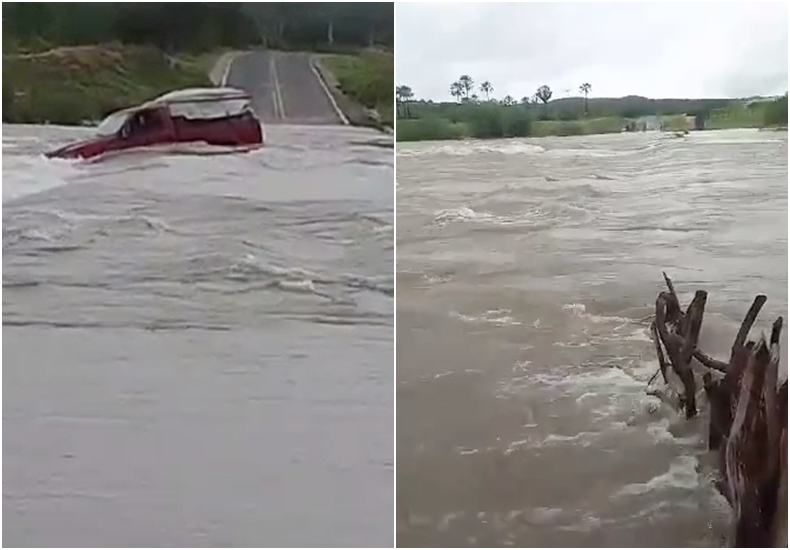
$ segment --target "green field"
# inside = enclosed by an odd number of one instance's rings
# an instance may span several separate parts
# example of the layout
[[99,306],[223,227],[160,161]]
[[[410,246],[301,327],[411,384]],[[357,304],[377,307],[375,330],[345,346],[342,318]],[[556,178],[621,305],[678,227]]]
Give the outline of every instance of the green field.
[[[392,53],[367,51],[356,55],[347,55],[329,54],[321,56],[321,63],[336,79],[340,91],[351,99],[369,109],[373,109],[379,114],[381,124],[392,128],[394,123],[394,57]],[[346,113],[354,123],[363,123],[355,119],[352,107],[351,113]]]
[[211,85],[205,69],[208,62],[206,56],[169,58],[153,47],[104,45],[54,48],[45,52],[30,54],[9,54],[3,56],[3,122],[28,123],[78,124],[98,121],[110,112],[137,104],[174,89],[189,87]]

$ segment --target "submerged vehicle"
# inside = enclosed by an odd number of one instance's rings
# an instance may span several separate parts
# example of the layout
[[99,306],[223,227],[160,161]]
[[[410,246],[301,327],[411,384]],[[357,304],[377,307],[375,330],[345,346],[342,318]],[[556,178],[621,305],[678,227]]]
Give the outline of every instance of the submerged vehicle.
[[207,144],[225,152],[249,151],[263,145],[263,127],[252,108],[250,95],[241,90],[230,88],[193,88],[170,92],[141,105],[112,113],[98,126],[94,137],[64,146],[46,154],[49,158],[76,158],[89,159],[105,155],[134,149],[163,148],[171,150],[185,144]]

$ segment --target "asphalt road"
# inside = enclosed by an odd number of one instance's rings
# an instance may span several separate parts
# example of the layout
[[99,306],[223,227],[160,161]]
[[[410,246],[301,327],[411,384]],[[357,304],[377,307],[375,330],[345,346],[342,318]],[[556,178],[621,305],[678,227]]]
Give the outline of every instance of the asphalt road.
[[342,124],[342,120],[332,103],[329,93],[323,86],[310,62],[310,54],[300,53],[261,51],[255,51],[241,54],[232,61],[228,72],[226,85],[246,90],[253,95],[253,107],[264,123],[309,124],[329,125]]

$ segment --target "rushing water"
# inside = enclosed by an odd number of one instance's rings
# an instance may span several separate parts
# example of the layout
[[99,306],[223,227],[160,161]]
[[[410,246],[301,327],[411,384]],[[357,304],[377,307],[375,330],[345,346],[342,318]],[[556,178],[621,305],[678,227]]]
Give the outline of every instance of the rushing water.
[[397,536],[399,545],[632,546],[713,546],[721,544],[729,511],[711,484],[711,458],[705,451],[705,421],[686,422],[668,405],[646,394],[647,382],[658,366],[647,329],[656,294],[663,288],[662,269],[674,279],[684,305],[698,288],[710,291],[700,348],[725,359],[738,326],[756,293],[769,296],[753,335],[787,312],[787,133],[728,130],[679,138],[663,134],[625,135],[399,146],[397,158]]
[[393,224],[393,149],[377,146],[378,134],[349,128],[275,126],[267,128],[268,147],[254,153],[222,156],[133,154],[95,164],[45,160],[40,152],[83,134],[79,129],[3,126],[3,541],[9,546],[389,546],[393,535]]

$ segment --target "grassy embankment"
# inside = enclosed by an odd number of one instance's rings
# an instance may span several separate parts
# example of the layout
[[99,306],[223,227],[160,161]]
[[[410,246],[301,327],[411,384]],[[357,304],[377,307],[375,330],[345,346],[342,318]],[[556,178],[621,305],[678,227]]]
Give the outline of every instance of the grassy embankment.
[[356,55],[347,55],[329,54],[319,56],[319,68],[341,109],[353,125],[394,128],[394,55],[390,52],[366,51]]
[[[417,118],[399,118],[397,125],[397,141],[442,140],[488,138],[565,136],[618,133],[631,122],[637,119],[621,116],[581,117],[575,120],[534,120],[541,117],[542,106],[526,108],[521,105],[470,104],[453,106],[434,113],[418,113]],[[734,101],[725,107],[711,110],[705,121],[705,128],[711,130],[737,128],[787,128],[787,96],[775,101],[754,102],[750,104]],[[666,131],[693,130],[695,117],[679,114],[660,116]]]
[[[17,52],[3,55],[3,121],[15,123],[47,123],[69,125],[97,122],[112,111],[140,103],[174,89],[197,86],[211,86],[209,74],[217,60],[227,49],[196,55],[182,55],[167,57],[154,47],[110,45],[95,46],[60,47],[33,53]],[[320,68],[341,107],[352,124],[393,128],[393,54],[380,52],[366,52],[361,54],[335,54],[319,56],[325,69]]]
[[208,76],[211,61],[216,55],[165,57],[157,48],[140,46],[101,45],[96,46],[62,47],[36,53],[12,53],[3,55],[3,122],[28,123],[79,124],[98,121],[112,111],[143,102],[163,93],[179,88],[211,85]]

